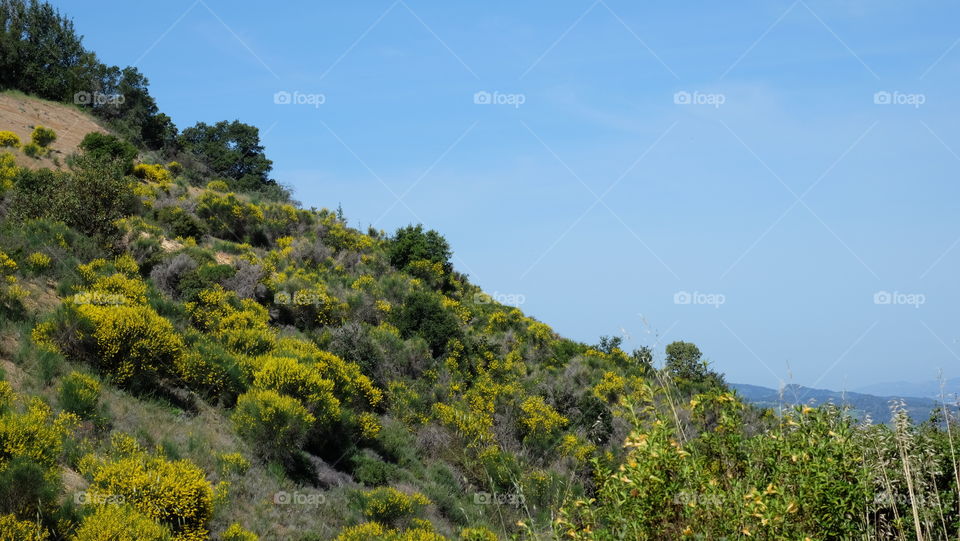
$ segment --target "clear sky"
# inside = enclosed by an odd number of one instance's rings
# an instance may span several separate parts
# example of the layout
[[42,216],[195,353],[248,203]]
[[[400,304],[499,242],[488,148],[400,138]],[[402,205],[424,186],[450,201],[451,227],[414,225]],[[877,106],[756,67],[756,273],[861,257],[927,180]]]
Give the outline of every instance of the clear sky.
[[600,335],[623,335],[626,347],[693,341],[729,380],[777,387],[780,381],[849,390],[874,382],[933,379],[941,367],[949,378],[960,376],[957,270],[960,259],[960,130],[957,91],[960,86],[960,5],[943,1],[781,0],[711,3],[556,0],[548,2],[385,0],[355,2],[200,0],[61,2],[53,2],[73,18],[86,43],[107,63],[138,66],[151,81],[152,94],[180,127],[234,118],[259,126],[278,181],[291,185],[305,206],[342,207],[352,225],[387,230],[418,221],[445,234],[455,252],[455,266],[481,285],[572,338],[594,343]]

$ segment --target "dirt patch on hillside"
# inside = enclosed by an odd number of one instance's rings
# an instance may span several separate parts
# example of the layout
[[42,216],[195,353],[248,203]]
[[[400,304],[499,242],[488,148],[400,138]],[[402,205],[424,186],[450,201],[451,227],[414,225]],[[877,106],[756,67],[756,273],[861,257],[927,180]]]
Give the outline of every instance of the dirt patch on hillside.
[[18,135],[23,143],[29,143],[31,134],[35,126],[40,125],[53,129],[58,137],[50,146],[51,152],[48,157],[37,159],[26,156],[20,149],[0,149],[11,152],[16,156],[17,165],[33,169],[42,167],[66,169],[65,158],[75,151],[86,134],[94,131],[108,133],[106,129],[87,114],[71,106],[8,93],[0,93],[0,130],[12,131]]

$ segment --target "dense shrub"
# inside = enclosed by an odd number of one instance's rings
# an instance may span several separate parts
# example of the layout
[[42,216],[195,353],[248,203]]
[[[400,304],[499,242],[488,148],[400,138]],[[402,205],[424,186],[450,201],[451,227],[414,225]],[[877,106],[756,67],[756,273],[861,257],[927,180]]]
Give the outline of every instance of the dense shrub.
[[364,514],[371,519],[386,524],[395,524],[403,522],[419,514],[422,509],[431,503],[427,497],[420,493],[406,494],[392,487],[380,487],[366,492],[362,495]]
[[4,130],[0,130],[0,147],[8,147],[19,148],[21,144],[21,141],[18,135],[13,132]]
[[41,126],[36,126],[31,135],[31,142],[36,145],[46,148],[57,139],[56,133],[52,129]]
[[460,323],[456,316],[445,309],[437,295],[427,292],[416,292],[409,296],[395,317],[395,322],[402,335],[406,338],[416,335],[420,336],[427,342],[435,356],[440,355],[445,349],[449,340],[460,337]]
[[96,502],[110,497],[119,498],[147,517],[168,527],[178,539],[187,540],[207,539],[207,527],[213,511],[213,491],[202,470],[187,460],[170,461],[162,457],[149,455],[128,436],[114,436],[112,456],[104,458],[91,455],[84,456],[80,464],[81,472],[90,479],[87,495]]
[[182,290],[180,284],[184,277],[197,268],[197,262],[185,253],[179,253],[165,262],[159,264],[152,269],[150,277],[154,284],[159,290],[168,295],[178,299]]
[[398,229],[388,245],[388,256],[391,264],[401,270],[411,263],[420,260],[440,264],[445,272],[449,272],[451,268],[449,260],[452,255],[447,241],[435,230],[424,231],[421,224],[415,226],[411,225]]
[[273,163],[266,158],[263,147],[260,142],[258,128],[236,121],[231,122],[223,121],[211,126],[202,122],[182,131],[180,142],[185,150],[192,154],[206,166],[214,176],[228,179],[234,189],[252,191],[261,189],[267,185],[276,185],[268,176]]
[[45,541],[50,538],[48,531],[34,520],[18,520],[15,515],[10,514],[8,515],[0,515],[0,539],[14,541]]
[[183,341],[169,322],[147,306],[109,304],[105,305],[72,303],[67,305],[51,320],[38,327],[34,334],[40,342],[50,344],[72,359],[85,362],[99,370],[117,385],[143,389],[155,387],[158,378],[171,375],[184,351]]
[[254,374],[254,386],[260,389],[277,391],[277,393],[295,398],[305,405],[317,422],[325,425],[340,417],[340,401],[333,395],[334,385],[333,381],[322,378],[316,367],[303,364],[292,358],[284,357],[268,357],[260,361],[260,370]]
[[79,148],[87,154],[95,159],[105,161],[118,161],[124,165],[124,171],[131,171],[135,160],[138,154],[138,149],[131,144],[113,135],[99,132],[92,132],[87,134],[81,142]]
[[172,532],[132,507],[112,504],[99,506],[96,511],[86,517],[77,529],[73,541],[170,541]]
[[192,213],[179,206],[166,206],[159,208],[156,212],[156,218],[162,224],[168,227],[170,232],[175,236],[184,238],[191,237],[198,239],[204,235],[207,229],[207,225],[202,220]]
[[76,159],[71,173],[55,172],[48,170],[20,170],[14,181],[16,188],[12,209],[15,215],[22,220],[33,218],[48,217],[62,221],[86,234],[105,238],[117,233],[116,221],[135,210],[136,201],[130,181],[124,175],[124,166],[115,162],[97,160],[89,156],[81,156]]
[[39,145],[33,142],[23,145],[22,149],[24,154],[31,158],[38,159],[46,155],[47,153],[45,149]]
[[288,462],[298,455],[309,430],[315,419],[297,399],[279,394],[271,390],[255,390],[240,396],[232,419],[237,433],[252,444],[257,453],[264,459]]
[[61,382],[58,392],[60,406],[63,410],[76,414],[81,418],[88,419],[97,414],[99,407],[100,391],[100,383],[92,377],[78,372],[72,372]]

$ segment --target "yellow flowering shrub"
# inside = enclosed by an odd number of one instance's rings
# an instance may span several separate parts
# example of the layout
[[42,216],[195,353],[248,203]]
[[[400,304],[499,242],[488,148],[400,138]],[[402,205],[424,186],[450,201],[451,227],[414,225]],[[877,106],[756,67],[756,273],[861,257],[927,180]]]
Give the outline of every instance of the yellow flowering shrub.
[[218,236],[230,239],[242,239],[249,233],[257,232],[263,224],[264,214],[261,208],[254,204],[242,201],[233,193],[220,193],[207,190],[199,197],[196,212],[198,216],[208,224],[212,233]]
[[254,388],[269,390],[298,399],[307,407],[318,422],[326,425],[340,416],[340,402],[333,394],[334,384],[331,380],[322,378],[316,367],[303,364],[294,359],[286,357],[267,357],[262,362],[261,368],[254,376]]
[[611,371],[607,371],[603,375],[600,382],[595,385],[592,390],[592,394],[599,399],[608,403],[614,403],[626,392],[627,382],[625,378]]
[[19,148],[21,145],[21,140],[19,136],[15,133],[11,131],[4,130],[0,130],[0,147],[8,147]]
[[378,435],[382,428],[377,416],[369,412],[362,412],[358,418],[358,423],[360,427],[361,436],[368,440],[372,440]]
[[596,446],[580,437],[573,434],[566,434],[561,438],[559,446],[562,454],[581,462],[584,461],[594,454],[596,450]]
[[209,522],[213,511],[213,491],[202,470],[188,460],[170,461],[162,457],[149,455],[128,436],[114,436],[113,455],[105,458],[88,455],[80,460],[80,471],[91,481],[87,492],[93,499],[119,498],[147,517],[169,528],[173,532],[175,540],[190,541],[207,539]]
[[471,528],[463,528],[460,532],[459,537],[461,541],[498,541],[498,538],[496,534],[485,527],[473,527]]
[[6,381],[0,380],[0,413],[4,413],[9,408],[10,408],[13,402],[14,395],[11,384]]
[[118,385],[152,384],[158,375],[173,373],[184,351],[183,341],[175,331],[171,323],[147,306],[81,304],[67,307],[81,323],[73,340],[68,343],[57,344],[64,353],[70,357],[88,362],[106,374]]
[[[0,417],[0,470],[4,469],[11,460],[22,457],[27,458],[48,469],[54,468],[63,450],[63,440],[77,425],[78,419],[74,414],[64,413],[54,416],[50,407],[38,398],[33,398],[28,404],[25,413],[8,413]],[[55,470],[52,475],[60,475]]]
[[367,522],[342,530],[335,541],[368,541],[372,540],[395,541],[447,541],[446,537],[436,533],[429,528],[412,528],[401,531],[388,528],[377,522]]
[[45,528],[34,522],[18,520],[15,515],[0,515],[0,540],[5,541],[45,541],[50,538],[48,533]]
[[197,300],[185,305],[194,326],[200,330],[211,334],[218,339],[233,352],[248,355],[257,355],[265,353],[274,347],[277,333],[270,327],[267,309],[252,299],[239,299],[235,292],[225,290],[218,284],[211,288],[200,291]]
[[386,523],[394,523],[404,519],[411,518],[419,513],[423,508],[431,503],[427,497],[420,493],[406,494],[392,487],[378,487],[362,494],[364,515],[376,521]]
[[173,176],[162,164],[137,164],[133,169],[133,175],[140,179],[159,183],[163,185],[173,182]]
[[206,188],[209,190],[217,192],[226,192],[230,189],[226,181],[220,180],[214,180],[207,183]]
[[0,195],[13,187],[13,179],[14,179],[19,171],[14,156],[7,152],[0,153]]
[[219,470],[222,475],[232,474],[243,475],[250,469],[250,463],[242,454],[234,452],[235,453],[226,453],[218,455]]
[[4,252],[0,251],[0,272],[7,274],[9,274],[17,271],[18,267],[17,263]]
[[546,324],[534,321],[528,325],[527,330],[534,343],[542,345],[547,343],[554,338],[553,330]]
[[351,288],[358,291],[362,291],[373,292],[376,286],[376,281],[373,276],[367,275],[362,275],[358,278],[351,284]]
[[172,533],[166,528],[132,507],[120,505],[111,504],[99,506],[95,512],[85,517],[74,534],[73,541],[169,541]]
[[521,404],[520,408],[523,414],[520,419],[520,423],[524,432],[527,437],[540,438],[547,437],[568,424],[568,420],[557,412],[539,396],[532,396],[525,399]]
[[259,537],[255,534],[246,530],[236,523],[229,526],[220,537],[221,541],[259,541]]
[[362,373],[361,369],[357,364],[346,361],[332,353],[319,349],[313,342],[291,338],[278,340],[277,346],[272,354],[276,356],[290,356],[299,359],[301,363],[308,365],[318,373],[321,378],[331,380],[334,384],[335,393],[342,401],[359,408],[377,406],[383,398],[383,392],[375,386],[370,378]]
[[235,429],[240,436],[250,442],[261,456],[266,459],[288,459],[298,453],[315,419],[305,407],[295,398],[281,395],[271,390],[254,390],[240,396],[232,418]]
[[429,285],[430,287],[437,288],[443,284],[444,274],[444,264],[440,262],[433,262],[426,260],[416,260],[407,264],[404,270],[409,274]]
[[48,268],[52,263],[52,259],[47,255],[40,252],[33,252],[27,257],[26,262],[29,267],[36,272],[42,271]]

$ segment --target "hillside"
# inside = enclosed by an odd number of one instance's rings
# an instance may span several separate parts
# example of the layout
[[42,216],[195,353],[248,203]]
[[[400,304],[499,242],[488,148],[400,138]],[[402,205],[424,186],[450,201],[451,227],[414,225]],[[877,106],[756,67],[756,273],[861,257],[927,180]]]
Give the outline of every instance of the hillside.
[[34,158],[21,154],[16,154],[16,163],[18,167],[37,168],[43,167],[61,169],[66,169],[65,158],[76,151],[83,137],[90,132],[108,133],[106,129],[88,114],[77,108],[69,105],[31,98],[16,92],[0,92],[0,125],[2,129],[13,132],[23,141],[29,141],[35,126],[42,126],[54,129],[58,139],[49,145],[50,155]]
[[[548,324],[495,301],[452,264],[452,248],[441,233],[417,223],[388,231],[351,229],[342,210],[306,207],[276,178],[256,127],[234,119],[179,128],[155,106],[145,77],[135,69],[104,65],[83,46],[69,19],[42,1],[0,0],[0,84],[7,106],[0,127],[0,540],[151,541],[364,540],[415,541],[526,539],[947,539],[960,534],[956,406],[942,404],[936,420],[914,424],[907,408],[895,406],[891,424],[856,423],[841,406],[800,404],[777,412],[745,403],[691,341],[624,352],[620,338],[601,337],[592,345],[560,337]],[[76,92],[125,96],[111,103],[71,104]]]

